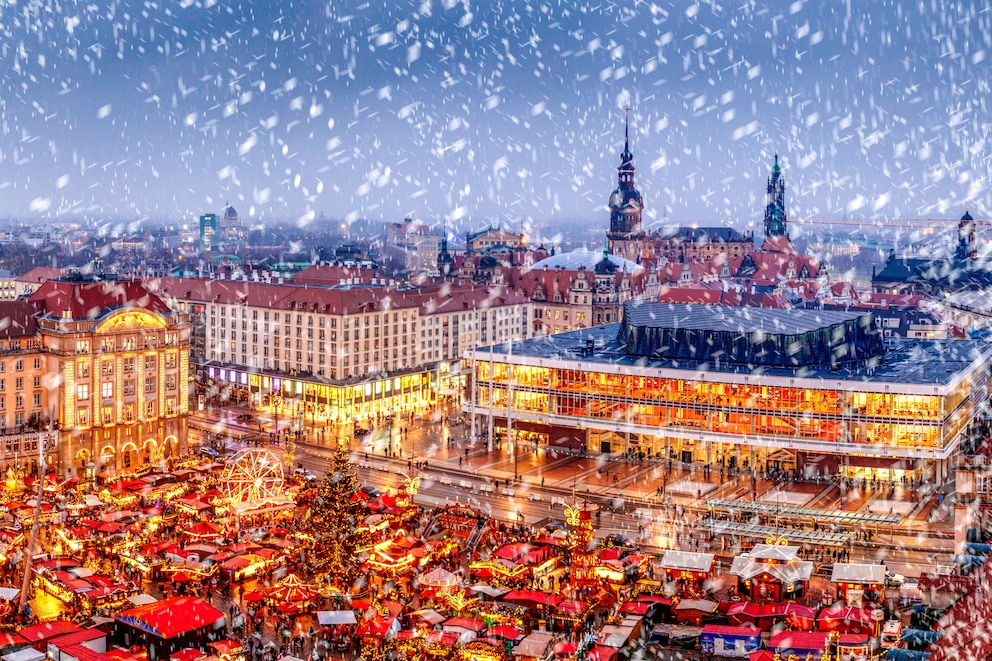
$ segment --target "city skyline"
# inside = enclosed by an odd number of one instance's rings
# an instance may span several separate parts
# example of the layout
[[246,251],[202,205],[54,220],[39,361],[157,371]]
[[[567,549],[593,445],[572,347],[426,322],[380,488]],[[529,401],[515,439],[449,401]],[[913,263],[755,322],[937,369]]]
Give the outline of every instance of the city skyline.
[[[9,67],[4,78],[0,213],[19,218],[66,216],[186,220],[233,203],[246,221],[396,219],[409,215],[433,221],[546,225],[562,218],[607,224],[606,204],[623,143],[623,108],[631,106],[631,142],[639,186],[645,195],[645,227],[694,222],[759,229],[764,205],[764,180],[777,151],[787,177],[789,216],[956,217],[965,205],[980,214],[992,206],[985,173],[988,20],[972,6],[956,13],[883,2],[855,9],[796,2],[781,8],[756,4],[730,9],[707,5],[613,5],[567,8],[511,2],[469,10],[461,3],[408,3],[391,8],[355,3],[245,3],[229,5],[187,2],[179,6],[58,7],[63,13],[3,10]],[[880,27],[894,13],[900,19],[898,31]]]

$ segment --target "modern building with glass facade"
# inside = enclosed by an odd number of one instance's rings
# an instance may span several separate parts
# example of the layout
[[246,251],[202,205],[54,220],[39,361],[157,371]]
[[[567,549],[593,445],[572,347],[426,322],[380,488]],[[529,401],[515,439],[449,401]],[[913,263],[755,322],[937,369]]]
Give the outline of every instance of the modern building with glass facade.
[[469,411],[480,437],[505,438],[508,418],[513,440],[606,453],[633,451],[681,461],[896,480],[930,474],[942,481],[968,426],[988,402],[992,344],[976,341],[881,340],[871,313],[697,306],[633,302],[625,304],[622,323],[473,350],[466,355],[475,376]]

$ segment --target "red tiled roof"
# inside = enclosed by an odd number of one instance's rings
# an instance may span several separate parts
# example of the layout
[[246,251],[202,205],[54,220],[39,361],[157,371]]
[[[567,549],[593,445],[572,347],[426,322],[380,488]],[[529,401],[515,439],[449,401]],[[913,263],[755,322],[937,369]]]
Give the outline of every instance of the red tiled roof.
[[485,629],[487,626],[486,622],[477,619],[465,617],[454,617],[449,619],[442,624],[442,627],[455,627],[465,629],[477,633]]
[[79,661],[109,661],[109,657],[106,654],[95,651],[79,643],[59,648],[61,655],[67,655],[73,657]]
[[774,236],[766,238],[761,247],[761,252],[773,252],[796,255],[795,249],[787,237],[783,236]]
[[140,281],[133,280],[91,282],[85,281],[48,280],[29,298],[42,304],[44,314],[61,317],[67,309],[73,319],[96,319],[102,317],[112,309],[130,307],[141,307],[154,312],[167,313],[171,310],[159,297],[144,287]]
[[65,269],[52,268],[48,267],[36,267],[16,278],[16,282],[26,283],[39,284],[49,280],[61,277],[66,273]]
[[201,302],[269,308],[280,310],[295,310],[329,314],[352,314],[373,310],[410,308],[417,305],[401,292],[389,288],[379,287],[333,288],[220,280],[171,278],[148,279],[148,287],[168,300]]
[[869,623],[873,621],[871,613],[871,610],[851,607],[836,604],[821,611],[816,620],[842,619],[854,622]]
[[757,650],[749,653],[749,661],[773,661],[775,656],[774,654],[768,650]]
[[822,632],[778,631],[773,633],[768,642],[769,649],[773,649],[780,650],[784,649],[801,650],[825,650],[828,633]]
[[70,633],[52,638],[47,641],[52,645],[63,651],[68,646],[75,645],[107,637],[106,633],[97,629],[83,629],[83,630]]
[[36,315],[43,310],[43,305],[37,301],[27,300],[0,301],[0,319],[5,320],[0,326],[0,338],[4,339],[32,337],[36,334],[37,327],[36,322]]
[[407,295],[410,300],[418,303],[421,315],[437,314],[462,310],[469,310],[493,308],[527,303],[529,299],[525,296],[517,294],[505,287],[447,286],[435,291],[414,293]]
[[28,641],[21,636],[17,634],[9,632],[0,632],[0,649],[16,645],[22,645],[27,643]]
[[48,640],[57,636],[61,636],[71,633],[82,631],[82,627],[68,620],[59,620],[55,621],[47,622],[32,625],[24,628],[19,631],[19,635],[32,644]]

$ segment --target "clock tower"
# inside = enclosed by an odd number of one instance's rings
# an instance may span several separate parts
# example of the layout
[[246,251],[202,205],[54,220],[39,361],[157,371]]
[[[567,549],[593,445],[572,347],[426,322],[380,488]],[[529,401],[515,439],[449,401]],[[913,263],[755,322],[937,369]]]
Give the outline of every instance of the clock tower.
[[638,262],[641,250],[641,244],[645,236],[641,228],[641,219],[643,207],[643,199],[639,191],[635,188],[633,158],[629,143],[629,107],[625,114],[625,142],[618,169],[618,185],[609,198],[610,226],[607,236],[610,253]]

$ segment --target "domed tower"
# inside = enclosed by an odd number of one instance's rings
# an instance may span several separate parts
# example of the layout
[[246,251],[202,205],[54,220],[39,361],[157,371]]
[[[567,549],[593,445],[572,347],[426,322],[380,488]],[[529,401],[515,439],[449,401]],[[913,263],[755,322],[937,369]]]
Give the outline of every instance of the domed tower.
[[222,241],[229,244],[236,244],[244,241],[244,230],[241,224],[239,215],[237,211],[233,206],[226,204],[220,224],[220,233]]
[[787,218],[785,206],[785,182],[781,174],[781,169],[779,165],[777,151],[771,173],[767,181],[767,201],[764,222],[765,238],[781,236],[787,237]]
[[617,264],[610,259],[608,248],[604,245],[602,258],[594,267],[595,278],[593,291],[592,304],[593,325],[613,323],[619,320],[619,301],[616,283]]
[[976,225],[974,220],[966,207],[966,213],[961,217],[958,227],[958,242],[955,253],[955,258],[959,260],[976,259],[978,255],[977,246]]
[[640,254],[642,241],[645,235],[641,228],[643,205],[643,199],[640,193],[635,187],[633,157],[629,144],[629,107],[625,115],[625,142],[618,171],[618,183],[609,200],[610,216],[610,228],[607,234],[609,251],[632,261],[637,261]]

